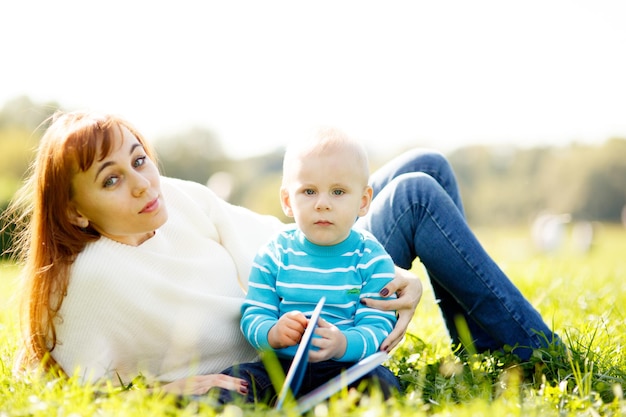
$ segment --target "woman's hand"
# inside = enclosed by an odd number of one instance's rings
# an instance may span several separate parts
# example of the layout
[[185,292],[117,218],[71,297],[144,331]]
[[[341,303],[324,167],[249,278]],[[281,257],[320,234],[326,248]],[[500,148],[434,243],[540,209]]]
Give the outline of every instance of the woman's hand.
[[210,388],[217,387],[237,392],[245,396],[248,392],[248,381],[230,376],[221,374],[211,374],[209,375],[199,375],[183,379],[180,379],[161,386],[160,389],[165,392],[177,395],[202,395],[207,393]]
[[330,359],[339,359],[344,355],[347,347],[347,341],[345,335],[334,325],[320,318],[317,326],[315,330],[316,337],[311,340],[311,344],[320,350],[309,350],[309,362],[318,362]]
[[382,310],[396,310],[398,314],[398,318],[397,323],[393,330],[381,345],[380,350],[389,352],[401,341],[405,334],[409,324],[414,315],[415,310],[421,299],[423,291],[422,283],[415,275],[408,271],[396,266],[396,273],[395,278],[384,287],[380,292],[381,297],[386,297],[394,293],[397,293],[397,299],[381,300],[377,300],[364,298],[363,301],[368,307],[376,308]]
[[306,317],[303,313],[296,311],[292,311],[281,316],[275,325],[270,330],[268,334],[268,342],[272,348],[277,349],[295,345],[299,343],[306,328],[308,321]]

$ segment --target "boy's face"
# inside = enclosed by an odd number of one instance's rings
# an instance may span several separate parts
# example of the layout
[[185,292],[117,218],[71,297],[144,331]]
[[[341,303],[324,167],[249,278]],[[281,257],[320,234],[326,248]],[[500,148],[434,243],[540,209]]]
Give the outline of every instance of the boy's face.
[[346,239],[357,217],[365,215],[368,211],[372,196],[372,189],[367,184],[367,180],[354,155],[346,151],[335,151],[327,155],[308,155],[292,163],[285,175],[283,188],[281,188],[281,204],[286,215],[294,218],[298,226],[312,243],[325,246],[337,244]]

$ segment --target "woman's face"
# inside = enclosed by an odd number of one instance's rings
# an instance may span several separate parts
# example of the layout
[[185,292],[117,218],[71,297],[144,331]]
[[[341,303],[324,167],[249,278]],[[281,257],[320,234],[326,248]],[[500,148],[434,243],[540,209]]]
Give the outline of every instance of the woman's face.
[[96,160],[87,171],[80,171],[74,175],[72,182],[73,196],[69,216],[72,223],[80,227],[90,226],[104,236],[121,243],[136,246],[153,236],[155,230],[167,221],[167,212],[160,188],[160,177],[157,167],[146,154],[142,145],[128,129],[122,127],[113,144],[111,153],[101,161]]

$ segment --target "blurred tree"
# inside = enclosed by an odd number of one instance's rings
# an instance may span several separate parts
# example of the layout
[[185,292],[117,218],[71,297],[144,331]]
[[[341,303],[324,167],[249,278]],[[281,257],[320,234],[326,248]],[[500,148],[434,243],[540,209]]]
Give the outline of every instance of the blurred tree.
[[26,96],[21,96],[6,102],[0,112],[0,129],[12,128],[17,128],[25,130],[33,134],[39,138],[42,134],[41,124],[46,120],[60,107],[58,103],[54,102],[40,103],[34,103],[31,99]]
[[612,222],[619,221],[622,209],[626,206],[626,140],[619,140],[615,139],[609,141],[602,147],[585,153],[588,159],[586,172],[581,180],[580,191],[581,198],[572,205],[572,211],[575,216],[587,219]]
[[160,166],[164,175],[190,180],[205,184],[215,172],[227,170],[228,163],[220,142],[215,134],[208,130],[200,128],[193,128],[188,131],[169,136],[160,137],[156,140],[154,145],[158,154]]
[[38,139],[25,129],[17,127],[11,127],[7,128],[0,128],[0,202],[3,206],[10,200],[19,187],[32,160]]
[[39,128],[58,107],[52,103],[44,104],[36,104],[26,97],[19,97],[6,103],[0,111],[0,207],[5,207],[8,202],[20,185],[31,162],[37,145],[42,132]]
[[[497,146],[469,146],[452,151],[448,157],[457,174],[468,220],[473,224],[498,225],[517,223],[528,223],[541,212],[570,213],[575,220],[619,222],[623,207],[626,206],[626,139],[613,139],[600,146],[573,144],[566,147],[537,147],[525,149]],[[251,158],[231,160],[225,154],[219,140],[213,132],[197,127],[181,133],[159,138],[154,143],[160,159],[163,174],[205,184],[214,173],[228,172],[228,200],[261,213],[271,214],[290,222],[282,213],[278,197],[280,182],[283,149]],[[55,103],[36,104],[27,97],[19,97],[6,103],[0,111],[0,211],[4,209],[22,181],[44,127],[43,122],[60,107]],[[3,236],[3,249],[9,244]]]
[[601,146],[595,146],[574,144],[564,148],[544,147],[525,149],[473,146],[458,149],[448,156],[457,174],[468,220],[472,223],[491,225],[528,222],[538,214],[546,211],[554,213],[571,213],[574,220],[594,220],[616,222],[620,221],[620,213],[626,202],[626,140],[614,139]]
[[[15,193],[21,185],[29,166],[34,156],[34,152],[42,133],[40,127],[58,107],[55,103],[39,104],[35,103],[26,97],[19,97],[6,103],[0,111],[0,214],[4,211]],[[4,254],[6,249],[11,245],[10,231],[5,229],[3,224],[0,224],[0,253]]]
[[268,154],[234,161],[231,162],[231,171],[237,179],[235,189],[231,198],[232,203],[246,207],[259,213],[273,215],[280,218],[284,221],[291,221],[283,215],[279,199],[279,190],[281,181],[282,169],[282,158],[284,150],[278,149],[273,152]]

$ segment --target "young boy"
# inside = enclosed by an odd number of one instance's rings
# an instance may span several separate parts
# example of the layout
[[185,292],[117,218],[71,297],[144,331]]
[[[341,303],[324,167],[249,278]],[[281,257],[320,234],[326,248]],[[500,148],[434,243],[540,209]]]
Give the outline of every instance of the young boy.
[[[289,367],[310,315],[319,299],[325,295],[326,302],[312,342],[314,347],[309,356],[310,363],[299,394],[305,394],[365,357],[376,352],[396,323],[395,312],[371,309],[360,303],[360,298],[379,298],[379,292],[394,276],[394,264],[382,246],[368,233],[351,229],[356,219],[366,214],[372,199],[372,189],[368,184],[369,170],[366,152],[360,144],[336,130],[323,130],[312,141],[287,148],[283,165],[283,180],[280,193],[282,207],[286,215],[294,218],[296,226],[283,231],[258,252],[249,280],[249,290],[242,309],[241,328],[248,341],[258,350],[274,349],[285,370]],[[252,383],[256,385],[256,399],[269,395],[262,387],[270,389],[266,372],[261,365],[251,369],[240,364],[241,378],[250,373]],[[366,377],[377,380],[386,395],[393,389],[400,389],[394,374],[381,366]]]

